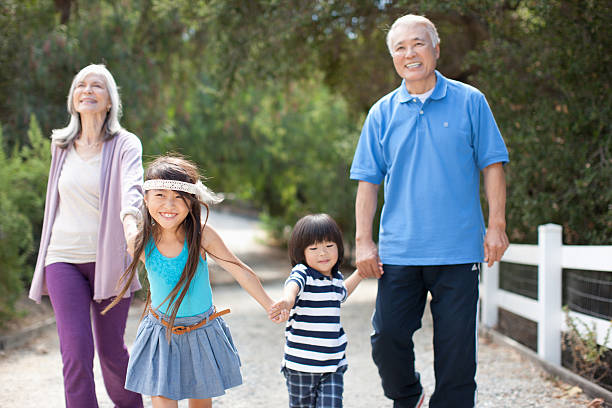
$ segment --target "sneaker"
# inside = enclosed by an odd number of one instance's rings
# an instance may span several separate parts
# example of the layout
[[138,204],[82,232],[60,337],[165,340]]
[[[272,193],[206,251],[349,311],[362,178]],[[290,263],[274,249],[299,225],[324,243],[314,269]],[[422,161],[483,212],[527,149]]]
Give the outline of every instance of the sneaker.
[[415,406],[415,408],[420,408],[422,407],[424,403],[425,395],[424,388],[421,393],[418,401]]

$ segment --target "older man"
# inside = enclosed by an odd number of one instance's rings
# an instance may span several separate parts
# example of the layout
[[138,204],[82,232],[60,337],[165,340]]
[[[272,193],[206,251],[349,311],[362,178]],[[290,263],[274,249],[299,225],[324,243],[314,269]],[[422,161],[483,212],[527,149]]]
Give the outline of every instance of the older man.
[[[431,306],[434,325],[434,363],[436,386],[429,403],[432,408],[449,407],[458,408],[475,406],[479,263],[484,261],[491,265],[500,259],[508,245],[505,229],[505,180],[503,166],[508,160],[507,150],[484,95],[471,86],[446,78],[435,69],[440,52],[440,41],[434,24],[423,16],[407,15],[395,21],[387,36],[387,42],[397,74],[403,78],[401,86],[378,101],[371,109],[365,121],[352,166],[350,177],[359,181],[356,203],[356,249],[357,265],[362,275],[379,278],[375,313],[373,318],[372,355],[380,374],[385,395],[394,401],[394,407],[420,407],[425,399],[419,373],[415,371],[412,335],[420,327],[428,291],[432,295]],[[385,200],[381,218],[378,249],[372,238],[372,223],[376,211],[378,186],[384,180]],[[479,183],[481,170],[489,207],[486,233],[479,198]]]

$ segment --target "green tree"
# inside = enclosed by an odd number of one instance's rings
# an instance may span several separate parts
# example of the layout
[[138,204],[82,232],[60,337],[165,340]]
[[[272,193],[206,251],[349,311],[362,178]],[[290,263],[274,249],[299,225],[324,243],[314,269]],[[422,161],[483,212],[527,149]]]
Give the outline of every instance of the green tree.
[[213,72],[225,89],[234,89],[257,82],[264,82],[270,79],[288,84],[295,79],[312,78],[314,72],[323,74],[322,81],[332,90],[348,101],[352,113],[358,118],[380,97],[397,86],[400,81],[392,68],[392,62],[385,44],[386,31],[395,18],[410,12],[425,13],[434,20],[443,36],[452,38],[453,44],[446,49],[440,65],[444,73],[456,79],[466,80],[473,69],[463,63],[466,53],[475,48],[487,35],[486,25],[478,12],[499,7],[495,1],[480,2],[476,1],[380,1],[358,0],[339,1],[329,0],[289,2],[274,0],[157,0],[156,6],[160,13],[178,13],[182,21],[208,38],[205,51],[215,57]]
[[[38,121],[33,114],[30,119],[29,128],[27,134],[28,140],[12,155],[9,169],[11,173],[13,190],[12,195],[12,201],[18,204],[20,214],[26,217],[30,225],[29,229],[33,240],[33,248],[37,249],[39,245],[45,201],[49,169],[51,156],[50,151],[50,142],[48,138],[43,137]],[[26,268],[21,275],[22,282],[29,284],[34,268]],[[28,265],[34,265],[36,258],[36,253],[32,252],[28,259]]]
[[612,4],[607,2],[556,0],[552,1],[520,1],[516,8],[490,18],[491,38],[482,49],[471,56],[471,62],[479,66],[478,74],[474,76],[475,83],[486,91],[509,148],[511,162],[507,169],[508,185],[508,227],[512,242],[537,242],[537,225],[552,222],[563,225],[565,244],[611,244],[612,234],[612,137],[609,123],[611,103],[609,96],[610,75],[609,70],[612,33],[608,17],[612,12]]
[[347,231],[353,228],[353,214],[345,209],[352,207],[355,187],[348,182],[348,171],[358,132],[345,101],[332,93],[316,78],[292,82],[288,87],[271,81],[244,89],[230,98],[202,86],[189,102],[183,115],[176,115],[174,125],[167,133],[165,150],[175,150],[188,155],[201,166],[210,186],[215,190],[231,192],[261,209],[276,235],[281,237],[286,225],[292,224],[307,212],[330,212]]
[[[0,148],[0,263],[2,271],[0,275],[0,323],[15,314],[14,305],[23,288],[21,278],[27,269],[26,260],[32,249],[32,236],[30,223],[26,216],[20,212],[20,203],[16,196],[17,190],[13,171],[19,160],[7,157],[4,149]],[[0,126],[0,147],[3,141],[2,130]]]

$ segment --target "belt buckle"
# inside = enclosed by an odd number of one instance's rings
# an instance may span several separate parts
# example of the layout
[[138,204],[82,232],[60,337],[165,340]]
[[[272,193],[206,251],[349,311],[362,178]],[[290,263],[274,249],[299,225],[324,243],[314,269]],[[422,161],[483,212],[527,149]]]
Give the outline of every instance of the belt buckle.
[[174,326],[171,331],[178,335],[184,334],[184,333],[188,331],[188,328],[185,326]]

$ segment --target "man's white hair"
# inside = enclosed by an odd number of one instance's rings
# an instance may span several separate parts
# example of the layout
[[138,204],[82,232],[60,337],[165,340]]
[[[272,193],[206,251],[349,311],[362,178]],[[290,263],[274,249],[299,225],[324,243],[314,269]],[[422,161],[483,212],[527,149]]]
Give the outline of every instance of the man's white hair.
[[440,43],[440,39],[436,27],[430,20],[423,16],[419,15],[412,14],[408,14],[398,18],[394,22],[388,32],[386,37],[386,41],[388,48],[391,54],[393,51],[391,42],[393,33],[395,29],[401,26],[406,26],[415,24],[419,24],[424,25],[429,36],[431,41],[432,47],[434,47]]

